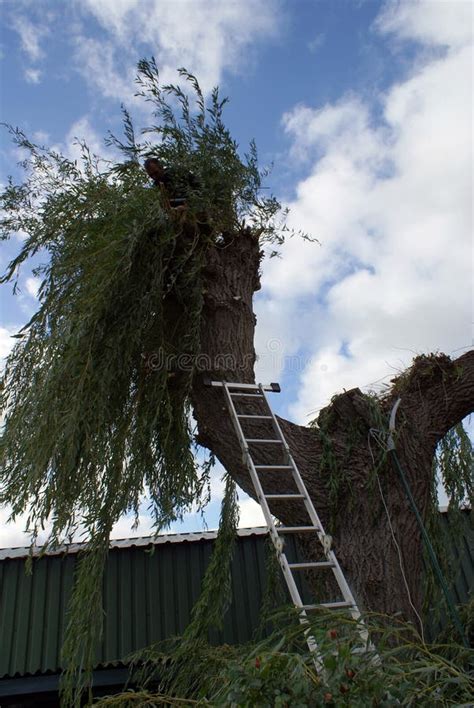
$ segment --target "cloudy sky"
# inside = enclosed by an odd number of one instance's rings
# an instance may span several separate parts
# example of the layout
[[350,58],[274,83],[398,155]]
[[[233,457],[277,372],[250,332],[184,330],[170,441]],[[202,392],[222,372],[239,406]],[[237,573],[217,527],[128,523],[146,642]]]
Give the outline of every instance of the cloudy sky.
[[[164,80],[175,80],[178,66],[194,72],[207,92],[216,84],[231,98],[226,121],[243,149],[255,137],[263,164],[275,164],[267,185],[291,210],[291,225],[316,235],[321,246],[291,240],[282,249],[282,258],[266,262],[257,303],[258,380],[280,380],[284,390],[274,405],[280,414],[302,423],[309,421],[334,393],[350,387],[375,388],[385,384],[419,352],[443,351],[456,356],[473,346],[472,155],[472,3],[468,0],[438,0],[386,2],[375,0],[85,0],[0,0],[2,31],[0,39],[1,120],[22,128],[33,138],[74,155],[74,138],[84,139],[99,153],[107,130],[119,131],[121,102],[129,107],[138,125],[147,121],[146,109],[134,95],[135,65],[140,58],[155,56]],[[8,354],[12,334],[35,312],[38,282],[25,270],[16,298],[5,287],[1,293],[0,355]],[[0,183],[10,174],[18,177],[18,155],[2,131]],[[5,526],[8,510],[0,510],[0,546],[25,544],[21,523]],[[261,524],[259,508],[243,495],[241,526]],[[216,470],[208,525],[215,526],[222,486]],[[20,243],[14,240],[0,252],[2,271]],[[199,530],[203,522],[192,514],[179,530]],[[130,522],[124,518],[113,535],[120,538],[130,534]],[[150,526],[145,514],[136,535],[146,534]]]

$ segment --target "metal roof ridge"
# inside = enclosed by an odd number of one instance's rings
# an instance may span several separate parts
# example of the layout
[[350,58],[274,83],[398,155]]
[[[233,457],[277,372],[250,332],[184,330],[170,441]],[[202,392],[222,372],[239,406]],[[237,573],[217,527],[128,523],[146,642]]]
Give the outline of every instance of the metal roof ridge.
[[[130,537],[122,539],[111,539],[109,549],[153,546],[168,543],[195,542],[202,540],[214,540],[217,536],[217,529],[207,531],[202,531],[162,534],[155,536]],[[27,558],[30,554],[34,557],[45,556],[69,555],[77,553],[87,547],[87,542],[77,542],[69,544],[65,544],[43,552],[43,546],[36,546],[31,550],[31,546],[0,548],[0,560],[19,558]],[[238,529],[237,533],[238,537],[242,537],[254,535],[262,535],[268,533],[267,527],[251,527]],[[440,506],[439,511],[443,514],[447,514],[448,506]],[[462,511],[469,512],[471,508],[467,505]]]
[[[174,533],[117,539],[110,539],[109,549],[153,546],[168,543],[196,542],[202,540],[214,540],[217,536],[217,530]],[[51,556],[75,554],[87,547],[87,542],[78,542],[76,543],[64,544],[55,548],[51,548],[44,552],[42,546],[36,546],[32,548],[28,546],[8,548],[0,548],[0,560],[19,558],[27,558],[30,554],[34,557],[43,556]],[[237,530],[237,537],[244,537],[254,535],[263,535],[268,533],[267,527],[250,527]]]

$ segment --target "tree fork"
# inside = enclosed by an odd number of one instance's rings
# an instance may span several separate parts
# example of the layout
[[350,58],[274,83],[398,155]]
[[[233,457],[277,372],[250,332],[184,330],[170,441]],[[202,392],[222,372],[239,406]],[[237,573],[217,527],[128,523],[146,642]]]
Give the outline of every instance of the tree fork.
[[[330,471],[325,464],[322,437],[318,429],[300,426],[280,418],[279,422],[309,492],[326,528],[331,527],[336,553],[361,607],[373,611],[392,614],[398,612],[419,626],[418,616],[422,606],[422,540],[414,517],[399,481],[388,464],[381,466],[380,487],[375,479],[373,453],[377,448],[369,449],[368,434],[374,424],[369,400],[356,388],[336,397],[319,415],[318,423],[330,440],[331,452],[341,480],[336,508],[331,508],[329,496]],[[255,499],[255,494],[221,389],[205,386],[204,378],[255,383],[255,365],[253,293],[260,288],[259,271],[262,256],[257,237],[247,228],[221,244],[209,247],[203,272],[204,294],[200,350],[207,369],[197,371],[194,377],[191,397],[198,428],[197,441],[212,451],[243,490]],[[392,388],[378,403],[382,418],[386,422],[395,399],[402,396],[396,442],[398,454],[407,473],[413,494],[424,519],[429,511],[433,458],[437,443],[450,428],[474,410],[474,352],[470,351],[453,361],[445,355],[418,356],[411,367],[392,382]],[[297,525],[308,521],[303,506],[295,502],[273,501],[271,511],[286,525]],[[279,473],[268,473],[266,491],[277,494],[283,486]],[[350,433],[356,427],[358,431],[356,443],[350,440]],[[262,447],[262,462],[272,453]],[[394,543],[391,527],[398,544]]]

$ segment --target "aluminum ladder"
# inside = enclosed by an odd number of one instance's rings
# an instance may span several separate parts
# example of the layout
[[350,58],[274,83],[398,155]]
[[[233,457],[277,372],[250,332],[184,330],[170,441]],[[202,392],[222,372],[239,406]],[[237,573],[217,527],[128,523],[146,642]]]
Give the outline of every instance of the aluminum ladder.
[[[243,454],[243,461],[247,465],[280,565],[292,600],[299,613],[299,619],[302,624],[308,624],[307,612],[318,608],[335,609],[347,608],[353,619],[359,623],[359,633],[363,647],[354,651],[363,651],[372,646],[366,629],[361,620],[361,615],[353,595],[334,552],[331,548],[331,539],[326,534],[279,424],[270,406],[266,392],[280,392],[280,385],[273,383],[268,385],[239,383],[218,381],[206,381],[209,385],[223,388],[233,424],[240,442]],[[309,605],[304,603],[295,580],[294,573],[307,570],[327,570],[331,570],[344,600]],[[303,534],[315,533],[321,545],[326,560],[295,563],[290,563],[284,551],[284,534]],[[296,526],[283,526],[276,524],[269,508],[270,500],[302,500],[311,524]],[[259,476],[270,471],[276,471],[291,474],[298,493],[269,494],[265,493]],[[285,464],[256,464],[249,447],[261,444],[282,446]],[[275,438],[253,438],[245,435],[241,422],[245,420],[266,421],[270,423],[275,434]],[[323,671],[316,641],[308,629],[305,633],[308,646],[314,657],[316,667]],[[260,407],[259,413],[242,413],[236,406],[241,399],[255,401]]]

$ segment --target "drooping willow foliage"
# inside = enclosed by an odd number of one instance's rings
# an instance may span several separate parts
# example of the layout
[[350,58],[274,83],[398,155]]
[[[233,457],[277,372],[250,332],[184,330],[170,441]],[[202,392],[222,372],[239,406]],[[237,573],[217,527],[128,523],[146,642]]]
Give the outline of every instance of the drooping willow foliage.
[[[461,513],[473,513],[474,505],[474,446],[462,422],[452,428],[438,444],[433,461],[433,478],[431,494],[432,507],[431,512],[427,520],[427,524],[447,576],[451,575],[455,570],[451,565],[452,554],[450,550],[460,532],[462,525]],[[449,524],[443,523],[441,515],[437,512],[439,504],[439,487],[441,483],[448,501],[447,513],[450,520]],[[435,579],[428,573],[427,581],[428,585],[426,596],[432,598],[436,597],[439,593]]]
[[239,511],[237,491],[235,482],[227,473],[224,495],[221,507],[221,515],[218,533],[210,562],[204,577],[201,594],[192,611],[191,621],[185,632],[186,639],[201,639],[207,636],[209,627],[221,628],[225,614],[232,598],[231,587],[231,564],[239,518]]
[[[33,257],[42,259],[33,272],[41,281],[38,310],[20,333],[6,364],[1,392],[1,407],[5,416],[1,445],[0,504],[12,506],[12,519],[26,512],[33,544],[46,524],[51,528],[48,545],[57,545],[80,531],[91,546],[80,562],[70,609],[64,661],[75,674],[78,688],[91,665],[101,626],[100,586],[110,530],[123,513],[137,513],[145,491],[157,532],[182,516],[202,495],[208,477],[194,462],[188,402],[193,370],[175,372],[164,366],[150,366],[151,355],[170,356],[198,354],[202,293],[201,272],[207,249],[247,223],[265,243],[280,244],[285,236],[284,214],[276,198],[262,196],[255,144],[244,157],[222,121],[224,103],[216,88],[207,103],[194,76],[180,69],[181,79],[192,89],[190,98],[179,85],[161,86],[155,61],[142,60],[138,66],[138,92],[153,108],[153,125],[143,130],[138,141],[129,114],[124,110],[124,139],[109,135],[107,145],[118,154],[115,162],[98,158],[82,143],[80,164],[55,151],[33,144],[21,130],[10,128],[14,143],[24,151],[25,182],[17,185],[11,180],[1,196],[1,239],[20,233],[25,237],[20,251],[1,280],[17,283],[19,269]],[[162,192],[150,184],[141,162],[150,155],[160,158],[183,182],[191,172],[198,186],[188,193],[186,212],[171,211]]]
[[[455,577],[459,570],[455,565],[452,550],[462,530],[463,523],[462,514],[470,513],[471,517],[474,513],[474,449],[473,444],[463,423],[457,423],[438,444],[433,461],[433,479],[431,493],[431,512],[425,522],[445,577]],[[427,558],[426,557],[425,595],[425,611],[431,617],[431,621],[434,625],[445,611],[445,601]],[[448,505],[446,512],[449,517],[449,523],[445,523],[439,511],[439,487],[441,483],[447,497]],[[465,611],[467,615],[464,623],[466,636],[473,621],[473,596]]]
[[474,502],[474,453],[473,444],[463,424],[459,423],[451,429],[439,443],[434,461],[435,482],[442,482],[449,500],[449,505],[453,510],[462,508],[466,506],[473,508]]

